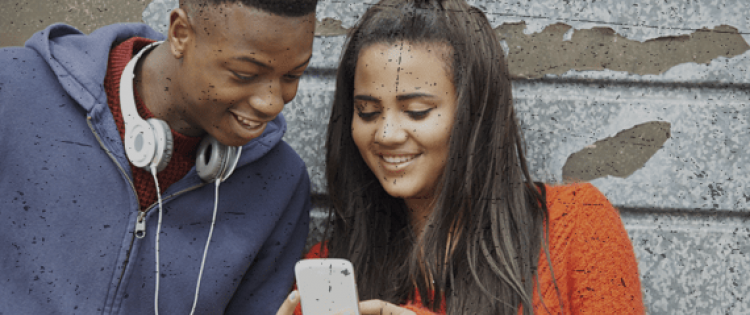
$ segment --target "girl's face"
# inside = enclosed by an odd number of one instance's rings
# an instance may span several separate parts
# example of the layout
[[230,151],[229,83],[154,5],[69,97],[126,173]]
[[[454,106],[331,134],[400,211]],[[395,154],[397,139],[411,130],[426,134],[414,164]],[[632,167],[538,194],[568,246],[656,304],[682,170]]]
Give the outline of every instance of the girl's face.
[[374,44],[362,50],[357,61],[354,82],[354,111],[352,123],[352,137],[364,160],[386,190],[391,196],[402,198],[431,199],[448,158],[449,142],[456,106],[455,88],[446,66],[446,60],[452,60],[452,50],[444,45],[413,45],[407,42],[398,42],[392,45]]

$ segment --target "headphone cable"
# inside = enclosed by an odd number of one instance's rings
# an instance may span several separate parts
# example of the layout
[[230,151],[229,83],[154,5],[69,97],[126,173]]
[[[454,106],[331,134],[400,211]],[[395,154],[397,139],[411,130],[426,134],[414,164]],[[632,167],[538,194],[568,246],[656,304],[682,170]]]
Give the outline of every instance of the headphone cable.
[[215,199],[212,222],[207,240],[205,246],[202,260],[199,272],[196,288],[193,306],[190,314],[193,315],[196,308],[199,295],[199,291],[206,258],[215,224],[216,220],[218,204],[219,188],[221,179],[215,179]]
[[156,271],[155,278],[156,286],[155,291],[154,304],[155,314],[158,315],[159,314],[158,307],[159,285],[160,281],[160,274],[159,251],[159,240],[160,232],[162,224],[162,200],[159,186],[156,174],[157,172],[156,165],[152,163],[150,167],[151,172],[154,179],[156,188],[159,206],[158,224],[157,231],[155,239],[155,253]]
[[[159,238],[162,224],[163,212],[162,200],[161,196],[160,189],[156,175],[157,172],[155,164],[152,164],[150,169],[156,185],[157,194],[159,206],[159,211],[157,231],[155,242],[155,263],[156,261],[155,281],[156,289],[155,287],[154,306],[155,314],[159,315],[158,306],[158,302],[160,281],[159,244]],[[219,188],[221,181],[222,180],[218,179],[215,182],[215,198],[212,221],[207,240],[205,246],[196,286],[194,300],[190,314],[194,315],[197,304],[202,276],[205,265],[206,258],[213,232],[216,220],[218,206]]]

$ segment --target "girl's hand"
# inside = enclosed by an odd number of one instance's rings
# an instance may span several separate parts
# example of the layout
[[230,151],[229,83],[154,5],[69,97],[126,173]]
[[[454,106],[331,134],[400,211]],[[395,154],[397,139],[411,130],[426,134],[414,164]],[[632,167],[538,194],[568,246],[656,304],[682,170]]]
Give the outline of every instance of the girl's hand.
[[412,311],[381,300],[368,300],[359,303],[360,314],[363,315],[416,315],[416,313]]
[[298,291],[295,290],[291,292],[280,307],[276,314],[277,315],[293,315],[296,307],[300,300]]

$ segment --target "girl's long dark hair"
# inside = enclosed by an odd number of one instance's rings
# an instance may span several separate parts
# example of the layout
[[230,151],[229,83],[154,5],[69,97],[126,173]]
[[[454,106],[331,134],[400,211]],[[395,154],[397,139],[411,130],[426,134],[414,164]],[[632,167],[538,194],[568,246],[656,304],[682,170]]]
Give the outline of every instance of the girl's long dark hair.
[[[354,265],[361,300],[378,299],[401,304],[414,297],[416,288],[423,302],[435,311],[445,302],[447,314],[517,314],[520,305],[524,314],[533,314],[532,298],[540,250],[547,250],[547,214],[544,185],[532,183],[524,155],[524,144],[512,103],[511,86],[502,48],[485,15],[461,0],[383,0],[369,9],[349,34],[338,70],[335,96],[327,134],[326,172],[328,189],[332,207],[328,246],[330,257],[348,258]],[[449,159],[441,177],[432,212],[421,235],[415,236],[411,230],[407,208],[403,200],[389,196],[362,158],[351,136],[355,66],[361,51],[371,45],[381,43],[392,44],[400,41],[416,44],[445,44],[454,52],[446,63],[456,88],[457,106],[450,142]]]

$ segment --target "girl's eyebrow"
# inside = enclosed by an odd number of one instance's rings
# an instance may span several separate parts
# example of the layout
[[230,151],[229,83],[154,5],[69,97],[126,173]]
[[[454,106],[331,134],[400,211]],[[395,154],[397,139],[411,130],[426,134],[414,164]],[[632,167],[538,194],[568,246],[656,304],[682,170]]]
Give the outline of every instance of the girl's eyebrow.
[[[396,96],[396,101],[401,101],[413,99],[418,98],[438,98],[435,95],[426,93],[417,92],[413,93],[404,94]],[[372,96],[368,95],[355,95],[353,100],[358,100],[371,102],[380,103],[381,100]]]
[[372,96],[368,95],[355,95],[353,100],[357,100],[371,102],[380,103],[381,101],[381,100]]
[[431,94],[418,92],[414,92],[416,93],[412,93],[404,94],[396,96],[397,101],[401,101],[408,100],[416,98],[436,98],[436,96]]

